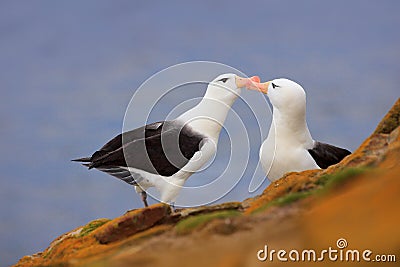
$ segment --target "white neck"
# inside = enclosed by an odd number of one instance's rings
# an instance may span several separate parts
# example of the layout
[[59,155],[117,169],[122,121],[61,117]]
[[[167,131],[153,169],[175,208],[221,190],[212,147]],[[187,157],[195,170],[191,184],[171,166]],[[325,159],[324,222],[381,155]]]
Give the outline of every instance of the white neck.
[[177,120],[180,120],[187,124],[194,129],[205,134],[216,141],[218,141],[219,134],[221,130],[226,118],[228,113],[236,98],[237,97],[228,97],[222,101],[211,98],[209,98],[205,95],[201,102],[193,108],[184,113],[177,118]]
[[273,118],[269,134],[269,138],[273,133],[275,140],[281,140],[287,143],[295,145],[305,145],[305,148],[311,148],[314,142],[309,131],[306,121],[306,115],[305,108],[299,112],[293,113],[295,112],[282,112],[278,109],[274,107],[273,110]]

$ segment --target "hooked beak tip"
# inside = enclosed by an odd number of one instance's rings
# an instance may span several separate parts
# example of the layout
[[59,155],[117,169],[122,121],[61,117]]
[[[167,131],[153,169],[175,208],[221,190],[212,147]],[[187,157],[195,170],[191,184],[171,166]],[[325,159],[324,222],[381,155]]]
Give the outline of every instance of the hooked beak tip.
[[261,81],[259,77],[260,76],[252,76],[250,79],[251,81],[256,83],[260,83]]
[[270,82],[266,82],[262,83],[258,82],[253,82],[252,85],[247,87],[249,90],[254,90],[259,91],[265,94],[269,93],[268,92],[268,89]]
[[245,88],[250,89],[257,90],[256,84],[260,83],[260,79],[259,76],[253,76],[249,78],[244,78],[237,76],[236,77],[236,84],[238,88],[247,87]]

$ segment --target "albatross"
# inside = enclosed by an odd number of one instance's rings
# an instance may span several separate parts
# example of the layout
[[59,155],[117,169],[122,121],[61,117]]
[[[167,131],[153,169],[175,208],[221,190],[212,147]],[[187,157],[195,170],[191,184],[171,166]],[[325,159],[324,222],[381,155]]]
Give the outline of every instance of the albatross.
[[173,206],[181,188],[188,178],[197,171],[215,155],[220,132],[229,111],[232,105],[239,95],[243,86],[249,89],[255,86],[255,82],[261,82],[258,77],[245,78],[229,73],[220,75],[210,82],[202,100],[194,107],[173,120],[155,122],[133,130],[122,133],[108,142],[91,156],[72,160],[81,163],[89,169],[97,169],[118,178],[135,187],[136,192],[140,194],[145,207],[148,207],[146,190],[151,187],[155,187],[160,193],[160,200]]
[[311,135],[306,122],[306,94],[302,86],[295,82],[284,78],[282,78],[262,83],[257,83],[257,87],[250,87],[249,89],[255,89],[267,95],[273,107],[273,114],[272,123],[267,137],[261,146],[259,152],[260,162],[269,180],[274,181],[282,177],[285,173],[292,172],[297,172],[312,169],[324,169],[339,162],[352,152],[345,149],[314,140]]

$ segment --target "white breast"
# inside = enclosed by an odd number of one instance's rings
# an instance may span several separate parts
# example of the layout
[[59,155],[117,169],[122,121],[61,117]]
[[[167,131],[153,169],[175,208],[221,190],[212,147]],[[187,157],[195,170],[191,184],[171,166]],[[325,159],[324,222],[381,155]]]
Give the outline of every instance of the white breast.
[[303,147],[299,145],[292,144],[285,142],[281,142],[278,139],[276,143],[273,139],[268,137],[261,146],[260,151],[260,162],[267,176],[270,181],[274,181],[282,177],[285,173],[292,172],[296,172],[311,169],[320,169],[316,163],[307,150]]
[[199,151],[197,151],[185,166],[173,175],[168,177],[155,174],[151,173],[138,169],[133,168],[129,168],[130,174],[134,174],[143,178],[138,182],[140,188],[135,189],[139,192],[143,190],[147,191],[146,190],[150,187],[155,187],[160,192],[161,196],[161,201],[165,203],[170,203],[175,201],[186,180],[194,173],[198,171],[211,159],[212,159],[216,152],[216,141],[212,139],[206,138],[203,145]]

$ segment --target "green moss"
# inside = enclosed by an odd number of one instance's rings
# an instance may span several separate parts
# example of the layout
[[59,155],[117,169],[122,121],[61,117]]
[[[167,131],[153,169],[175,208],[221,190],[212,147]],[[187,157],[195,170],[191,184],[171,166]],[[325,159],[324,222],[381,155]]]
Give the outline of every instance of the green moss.
[[178,234],[186,234],[197,228],[201,227],[205,225],[209,222],[215,219],[227,218],[237,216],[241,214],[239,211],[233,210],[226,210],[228,211],[212,212],[214,213],[203,214],[195,216],[188,217],[188,218],[181,221],[176,225],[176,230]]
[[299,192],[292,192],[266,203],[253,211],[252,214],[261,212],[273,206],[284,206],[297,201],[301,199],[303,199],[309,196],[314,192],[311,191],[303,191]]
[[382,120],[378,125],[375,131],[374,130],[374,134],[388,134],[390,133],[400,125],[400,99],[397,99],[396,103],[395,103],[391,109]]
[[299,192],[295,192],[287,194],[277,199],[272,201],[271,204],[275,206],[283,206],[294,202],[307,197],[313,193],[310,191],[303,191]]
[[294,202],[312,195],[324,193],[344,183],[348,180],[365,172],[371,170],[371,168],[365,167],[359,167],[355,168],[349,168],[333,174],[329,174],[321,176],[315,183],[315,184],[320,186],[319,189],[315,189],[308,191],[295,192],[289,193],[283,196],[266,203],[261,206],[253,211],[252,214],[261,212],[273,206],[284,206]]
[[99,219],[91,222],[84,226],[80,233],[78,237],[82,237],[87,235],[93,231],[94,230],[101,226],[110,221],[109,219]]
[[315,183],[323,187],[323,191],[329,190],[337,186],[354,177],[366,172],[367,171],[371,169],[367,167],[359,167],[355,168],[349,168],[333,174],[329,174],[321,176],[317,182]]

